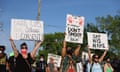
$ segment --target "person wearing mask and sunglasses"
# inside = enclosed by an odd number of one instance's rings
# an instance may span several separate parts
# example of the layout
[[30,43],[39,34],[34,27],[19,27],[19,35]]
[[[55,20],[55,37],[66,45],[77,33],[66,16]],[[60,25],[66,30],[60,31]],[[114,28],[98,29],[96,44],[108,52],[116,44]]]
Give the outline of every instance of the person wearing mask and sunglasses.
[[28,51],[28,47],[26,43],[25,42],[20,45],[20,52],[18,51],[12,38],[10,38],[10,42],[14,53],[14,55],[16,59],[16,63],[15,72],[31,72],[31,68],[32,70],[31,65],[34,61],[36,52],[37,52],[37,50],[40,46],[41,42],[40,41],[36,41],[35,45],[33,49],[29,54]]

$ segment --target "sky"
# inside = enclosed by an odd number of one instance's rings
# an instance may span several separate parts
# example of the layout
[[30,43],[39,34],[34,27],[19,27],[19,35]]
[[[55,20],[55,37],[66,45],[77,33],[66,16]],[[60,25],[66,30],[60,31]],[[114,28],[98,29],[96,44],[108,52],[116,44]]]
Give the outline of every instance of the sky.
[[[85,18],[85,25],[89,22],[96,24],[95,23],[95,17],[111,15],[113,16],[116,15],[117,11],[120,10],[120,0],[40,0],[40,20],[44,22],[44,33],[46,33],[63,32],[65,31],[66,23],[66,16],[67,14],[71,14],[77,16],[84,16]],[[5,45],[6,47],[6,53],[8,54],[13,51],[12,50],[9,40],[11,27],[11,19],[14,18],[19,19],[23,19],[36,20],[37,16],[38,6],[38,0],[0,0],[0,23],[2,24],[1,28],[2,26],[3,31],[0,31],[0,45]],[[22,42],[24,42],[28,43],[29,51],[31,51],[32,50],[34,45],[34,41],[26,41],[18,40],[13,42],[16,44],[18,51],[20,47],[19,47]]]

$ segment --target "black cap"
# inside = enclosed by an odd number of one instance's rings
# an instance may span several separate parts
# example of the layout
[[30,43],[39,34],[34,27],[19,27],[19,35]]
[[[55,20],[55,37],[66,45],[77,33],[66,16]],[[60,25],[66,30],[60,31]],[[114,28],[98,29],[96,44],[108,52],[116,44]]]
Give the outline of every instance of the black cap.
[[1,45],[0,46],[0,50],[4,50],[3,51],[5,50],[5,46]]

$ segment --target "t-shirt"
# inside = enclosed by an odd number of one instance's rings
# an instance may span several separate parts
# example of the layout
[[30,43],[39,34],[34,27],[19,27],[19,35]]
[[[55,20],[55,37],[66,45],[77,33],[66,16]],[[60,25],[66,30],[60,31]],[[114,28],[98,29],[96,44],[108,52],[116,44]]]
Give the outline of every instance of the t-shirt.
[[[98,63],[93,63],[92,70],[92,72],[103,72],[101,65]],[[88,72],[90,72],[90,68],[92,64],[89,63],[87,64]]]
[[31,68],[32,70],[31,65],[34,61],[31,57],[29,52],[28,57],[29,58],[24,59],[20,53],[19,54],[17,58],[16,56],[16,65],[15,72],[31,72]]
[[15,72],[16,62],[16,60],[14,56],[10,56],[12,57],[9,57],[8,63],[9,61],[10,70],[13,72]]
[[0,58],[0,72],[6,72],[6,67],[7,57],[5,53],[4,56]]

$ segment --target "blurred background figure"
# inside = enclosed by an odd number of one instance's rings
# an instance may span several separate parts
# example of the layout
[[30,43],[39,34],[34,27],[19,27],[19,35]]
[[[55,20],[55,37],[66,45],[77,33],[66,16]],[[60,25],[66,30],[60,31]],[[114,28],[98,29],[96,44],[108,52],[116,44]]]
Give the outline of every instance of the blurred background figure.
[[104,65],[104,72],[113,72],[114,71],[113,67],[112,67],[110,62],[110,58],[107,58],[106,63]]
[[9,68],[7,56],[5,52],[5,46],[0,46],[0,72],[5,72],[9,71]]
[[54,60],[51,56],[50,59],[50,60],[48,64],[47,65],[46,72],[58,72],[58,68],[54,65]]
[[40,55],[40,59],[37,61],[36,66],[36,72],[46,72],[46,69],[47,63],[46,63],[44,55]]

